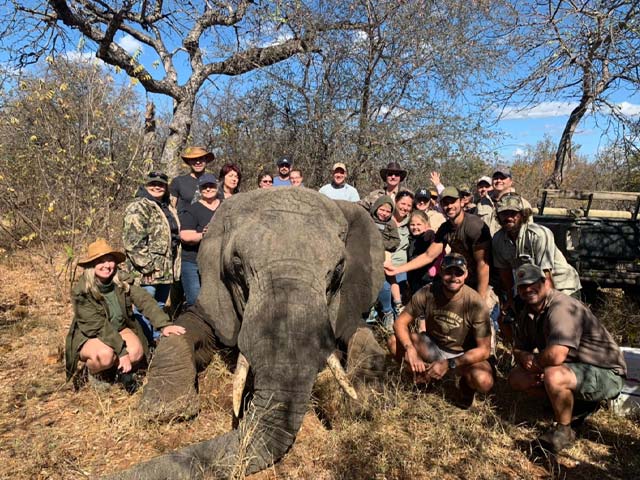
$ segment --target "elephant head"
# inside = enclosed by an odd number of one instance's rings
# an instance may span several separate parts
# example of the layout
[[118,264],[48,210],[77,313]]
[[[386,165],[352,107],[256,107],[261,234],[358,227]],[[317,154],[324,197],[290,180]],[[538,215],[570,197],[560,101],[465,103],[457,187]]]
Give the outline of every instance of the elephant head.
[[[306,411],[314,381],[336,348],[347,350],[351,340],[358,336],[359,352],[364,339],[376,343],[362,321],[376,297],[383,280],[382,266],[384,259],[381,237],[366,211],[356,204],[331,200],[316,192],[305,188],[280,188],[243,193],[224,202],[214,217],[202,242],[198,258],[202,285],[196,308],[212,328],[218,340],[227,346],[236,346],[253,373],[253,396],[238,429],[216,438],[152,460],[135,468],[135,478],[195,478],[204,471],[226,477],[240,464],[247,474],[263,469],[279,459],[292,445]],[[384,357],[384,352],[376,344],[370,352]]]

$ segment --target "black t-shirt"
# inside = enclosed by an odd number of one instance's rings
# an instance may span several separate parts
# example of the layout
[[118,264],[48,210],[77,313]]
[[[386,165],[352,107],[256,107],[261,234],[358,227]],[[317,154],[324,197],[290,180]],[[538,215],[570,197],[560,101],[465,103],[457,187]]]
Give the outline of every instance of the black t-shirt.
[[[409,240],[409,244],[407,252],[407,256],[408,262],[419,255],[424,253],[433,242],[435,237],[435,233],[433,230],[429,230],[418,236],[410,236]],[[433,262],[425,266],[411,271],[407,273],[408,282],[412,292],[414,293],[424,286],[430,283],[433,279],[428,273],[434,262]]]
[[[193,202],[195,197],[198,197],[199,193],[198,184],[198,179],[189,174],[176,177],[171,181],[169,188],[170,195],[178,199],[176,207],[178,213],[182,212],[189,205]],[[196,198],[196,203],[200,198]]]
[[452,252],[460,254],[464,256],[466,261],[469,273],[465,283],[473,288],[477,287],[478,279],[477,281],[476,261],[474,257],[474,252],[479,249],[485,249],[490,255],[491,247],[491,236],[489,228],[481,218],[475,215],[465,213],[462,222],[458,228],[449,221],[442,224],[436,233],[434,241],[438,243],[442,243],[450,246]]
[[[186,209],[182,211],[179,215],[181,226],[181,230],[194,230],[199,233],[203,232],[204,227],[208,225],[215,212],[202,204],[203,203],[198,202],[191,205],[188,205]],[[200,243],[194,245],[182,243],[182,260],[187,262],[196,263],[197,255]]]

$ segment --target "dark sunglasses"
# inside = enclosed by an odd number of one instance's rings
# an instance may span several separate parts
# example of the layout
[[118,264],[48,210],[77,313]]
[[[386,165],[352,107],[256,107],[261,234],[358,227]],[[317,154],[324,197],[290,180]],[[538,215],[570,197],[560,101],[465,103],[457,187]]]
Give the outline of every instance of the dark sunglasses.
[[217,184],[213,183],[208,183],[200,186],[201,191],[202,190],[209,189],[217,189]]
[[463,276],[465,272],[461,268],[457,267],[448,267],[450,268],[443,269],[443,273],[448,275],[452,275],[456,277],[461,277]]
[[265,179],[263,179],[259,182],[262,183],[273,183],[273,180]]
[[429,197],[433,200],[438,200],[438,196],[436,195]]
[[155,178],[159,178],[165,181],[165,182],[168,181],[168,176],[165,174],[161,172],[155,171],[148,173],[148,177],[151,179]]

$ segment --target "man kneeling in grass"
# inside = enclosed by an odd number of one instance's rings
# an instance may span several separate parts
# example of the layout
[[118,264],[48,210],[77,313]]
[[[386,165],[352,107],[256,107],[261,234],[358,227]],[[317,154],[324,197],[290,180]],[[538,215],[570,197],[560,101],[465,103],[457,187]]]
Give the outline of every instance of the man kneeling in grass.
[[532,264],[524,264],[516,270],[515,278],[519,296],[524,302],[525,306],[517,312],[514,336],[514,355],[517,365],[509,375],[509,384],[516,390],[539,396],[547,395],[553,408],[556,425],[537,439],[546,447],[556,452],[573,445],[576,437],[571,425],[584,420],[584,414],[594,411],[602,400],[614,398],[620,393],[626,373],[626,365],[620,349],[606,329],[587,307],[578,300],[554,289],[542,268]]
[[[417,383],[427,383],[433,380],[440,380],[449,370],[460,376],[461,406],[468,407],[472,404],[475,392],[487,393],[493,386],[494,381],[492,368],[488,361],[491,347],[491,331],[489,313],[481,296],[474,290],[465,284],[468,271],[464,256],[457,254],[448,254],[443,260],[439,280],[419,290],[412,298],[405,310],[399,315],[394,324],[395,336],[389,337],[388,346],[398,361],[404,360],[414,375]],[[410,326],[417,318],[425,318],[425,331],[417,333],[408,331]]]

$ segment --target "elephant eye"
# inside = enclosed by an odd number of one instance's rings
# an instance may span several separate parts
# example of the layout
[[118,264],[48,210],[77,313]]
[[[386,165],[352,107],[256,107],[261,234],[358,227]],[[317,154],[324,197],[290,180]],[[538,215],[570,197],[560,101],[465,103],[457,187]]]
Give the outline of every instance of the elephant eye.
[[332,296],[339,288],[341,283],[344,272],[344,260],[341,260],[335,267],[332,271],[328,272],[327,293],[328,297]]

